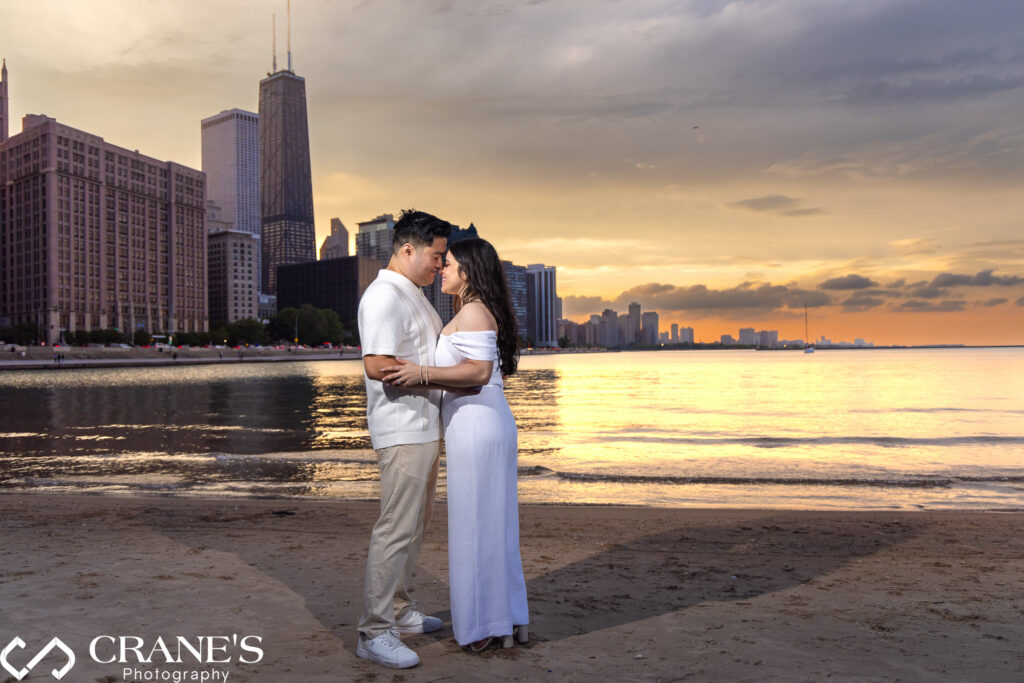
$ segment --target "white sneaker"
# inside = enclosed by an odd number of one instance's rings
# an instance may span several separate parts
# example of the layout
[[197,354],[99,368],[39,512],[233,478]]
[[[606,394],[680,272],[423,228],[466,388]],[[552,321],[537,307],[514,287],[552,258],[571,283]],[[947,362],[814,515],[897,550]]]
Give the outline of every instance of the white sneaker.
[[441,619],[434,617],[425,615],[417,610],[408,609],[401,619],[396,620],[394,629],[403,634],[409,634],[430,633],[441,629],[443,625]]
[[356,651],[357,656],[391,668],[409,668],[415,666],[420,662],[417,654],[402,643],[398,635],[392,628],[382,634],[371,639],[367,639],[360,635]]

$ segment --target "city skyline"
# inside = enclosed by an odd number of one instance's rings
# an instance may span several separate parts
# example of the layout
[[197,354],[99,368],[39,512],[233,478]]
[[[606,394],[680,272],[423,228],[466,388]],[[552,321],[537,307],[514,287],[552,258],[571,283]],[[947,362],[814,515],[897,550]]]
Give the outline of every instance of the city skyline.
[[[635,300],[660,313],[663,325],[692,325],[710,340],[743,324],[779,330],[786,339],[803,337],[803,306],[809,306],[811,337],[869,337],[877,343],[1020,343],[1024,326],[1024,240],[1019,239],[1024,128],[1017,114],[1024,99],[1023,59],[1014,34],[1024,11],[1014,3],[908,5],[884,1],[827,7],[787,0],[706,6],[659,2],[406,5],[304,2],[292,8],[292,45],[297,69],[307,78],[317,246],[327,236],[334,215],[349,224],[414,205],[457,223],[483,225],[504,260],[556,263],[564,317],[576,319]],[[24,114],[44,114],[118,144],[199,168],[198,121],[221,109],[256,109],[255,83],[271,68],[271,12],[283,13],[283,2],[254,2],[242,18],[230,7],[186,2],[164,7],[109,0],[86,7],[46,1],[4,4],[0,48],[11,75],[10,128],[17,133]]]

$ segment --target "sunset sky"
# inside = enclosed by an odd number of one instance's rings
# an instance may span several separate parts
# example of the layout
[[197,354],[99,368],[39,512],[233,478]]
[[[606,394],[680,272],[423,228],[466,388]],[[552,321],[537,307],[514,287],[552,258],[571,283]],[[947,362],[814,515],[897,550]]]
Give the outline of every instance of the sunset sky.
[[[318,242],[337,215],[354,235],[357,222],[415,206],[465,227],[472,221],[505,259],[555,265],[566,317],[581,320],[610,306],[622,312],[634,299],[671,322],[695,327],[697,340],[711,341],[742,326],[778,330],[783,338],[803,338],[803,305],[810,307],[811,337],[890,343],[1024,344],[1024,4],[1017,0],[848,0],[412,1],[293,0],[292,48],[294,71],[306,79]],[[25,113],[41,113],[154,157],[200,167],[200,120],[226,108],[258,108],[258,83],[271,66],[271,13],[277,12],[278,66],[286,64],[286,0],[66,0],[5,0],[0,6],[0,52],[9,69],[13,134]]]

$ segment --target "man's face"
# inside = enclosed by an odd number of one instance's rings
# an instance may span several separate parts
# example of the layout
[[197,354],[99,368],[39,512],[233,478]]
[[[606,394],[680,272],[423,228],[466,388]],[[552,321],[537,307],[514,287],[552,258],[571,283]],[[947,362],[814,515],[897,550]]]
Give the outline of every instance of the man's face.
[[418,286],[427,286],[433,283],[436,274],[442,267],[444,254],[446,250],[447,242],[446,238],[435,238],[432,243],[415,250],[412,256],[408,275]]

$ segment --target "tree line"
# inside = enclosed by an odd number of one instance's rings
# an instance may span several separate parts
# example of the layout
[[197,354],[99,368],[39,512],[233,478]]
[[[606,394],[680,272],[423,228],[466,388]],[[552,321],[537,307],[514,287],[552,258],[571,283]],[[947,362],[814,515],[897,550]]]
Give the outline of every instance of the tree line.
[[[223,345],[231,346],[286,343],[297,343],[309,346],[336,345],[359,345],[358,324],[353,320],[344,326],[334,309],[318,309],[308,303],[297,309],[292,307],[282,309],[265,324],[260,320],[249,318],[220,325],[207,332],[171,332],[140,329],[133,332],[111,329],[64,332],[64,343],[71,345],[131,343],[138,346],[152,345],[154,341],[192,346]],[[22,322],[10,328],[0,329],[0,341],[22,345],[38,344],[42,338],[36,323]]]

